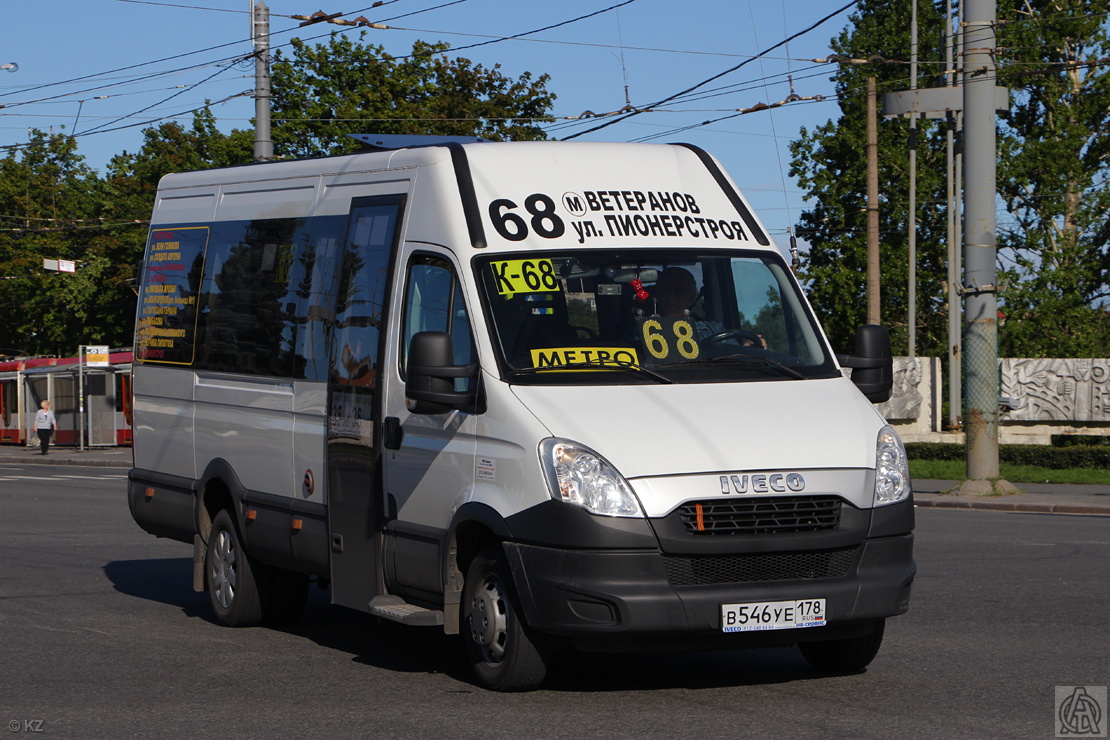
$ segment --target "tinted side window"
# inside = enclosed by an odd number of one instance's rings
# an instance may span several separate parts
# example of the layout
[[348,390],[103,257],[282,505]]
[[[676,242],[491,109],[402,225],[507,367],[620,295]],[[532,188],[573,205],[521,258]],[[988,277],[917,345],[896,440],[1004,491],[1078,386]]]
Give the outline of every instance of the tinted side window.
[[394,245],[401,206],[400,198],[368,199],[354,202],[348,224],[338,282],[334,328],[331,346],[331,379],[341,384],[369,387],[374,385],[377,372],[380,332],[384,315],[390,258]]
[[202,289],[195,367],[208,370],[287,377],[292,374],[297,305],[292,276],[297,240],[308,236],[305,219],[270,219],[213,224]]
[[328,335],[334,323],[341,261],[344,251],[342,247],[347,219],[346,215],[312,218],[308,238],[301,239],[299,234],[290,278],[289,287],[296,304],[296,331],[293,364],[293,378],[321,381],[328,379],[330,365],[328,343]]
[[205,256],[210,230],[208,226],[186,226],[172,227],[158,226],[151,229],[146,250],[137,317],[135,357],[138,362],[160,362],[188,365],[194,361],[194,347],[202,338],[198,331],[198,303]]

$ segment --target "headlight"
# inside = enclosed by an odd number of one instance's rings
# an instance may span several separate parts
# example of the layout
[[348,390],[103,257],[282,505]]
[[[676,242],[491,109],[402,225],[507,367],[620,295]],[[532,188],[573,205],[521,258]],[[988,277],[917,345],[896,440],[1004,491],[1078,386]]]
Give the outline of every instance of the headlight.
[[874,495],[874,506],[886,505],[904,500],[910,495],[911,487],[907,456],[901,439],[891,427],[885,426],[880,431],[877,438],[876,465],[876,473]]
[[557,500],[578,505],[595,514],[624,517],[637,517],[643,515],[638,501],[627,482],[605,459],[590,449],[575,443],[558,439],[546,439],[540,445],[541,461],[548,479],[552,497]]

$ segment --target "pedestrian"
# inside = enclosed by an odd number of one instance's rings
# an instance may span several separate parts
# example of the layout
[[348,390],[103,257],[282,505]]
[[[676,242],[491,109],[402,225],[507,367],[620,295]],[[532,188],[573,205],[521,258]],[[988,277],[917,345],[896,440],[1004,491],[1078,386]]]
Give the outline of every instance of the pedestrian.
[[52,435],[57,429],[55,416],[52,410],[50,401],[45,400],[40,403],[41,408],[36,412],[35,425],[40,445],[41,455],[46,455],[48,446]]

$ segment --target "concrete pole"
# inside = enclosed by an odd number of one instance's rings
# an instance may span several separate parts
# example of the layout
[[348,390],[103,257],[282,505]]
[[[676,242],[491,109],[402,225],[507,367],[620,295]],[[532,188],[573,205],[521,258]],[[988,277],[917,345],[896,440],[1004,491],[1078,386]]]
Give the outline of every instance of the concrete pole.
[[[917,213],[916,196],[917,162],[917,112],[912,112],[909,121],[909,169],[908,238],[908,316],[907,320],[908,334],[908,356],[912,358],[916,357],[916,324],[917,278],[916,217]],[[918,33],[917,0],[911,0],[912,7],[911,20],[910,65],[910,90],[917,90],[918,62]]]
[[994,56],[995,44],[996,0],[964,0],[963,91],[965,159],[966,163],[964,245],[965,263],[964,302],[965,330],[964,351],[966,410],[964,424],[967,435],[967,472],[970,480],[982,481],[999,477],[998,431],[999,427],[999,392],[996,279],[996,154],[995,101],[996,72]]
[[255,54],[255,109],[256,127],[254,145],[254,161],[267,161],[273,159],[273,145],[271,137],[270,102],[271,95],[269,66],[270,58],[269,47],[269,8],[264,2],[258,1],[253,7],[253,35]]
[[876,77],[867,77],[867,120],[866,124],[867,184],[867,321],[870,324],[881,324],[880,297],[880,242],[878,196],[877,109]]

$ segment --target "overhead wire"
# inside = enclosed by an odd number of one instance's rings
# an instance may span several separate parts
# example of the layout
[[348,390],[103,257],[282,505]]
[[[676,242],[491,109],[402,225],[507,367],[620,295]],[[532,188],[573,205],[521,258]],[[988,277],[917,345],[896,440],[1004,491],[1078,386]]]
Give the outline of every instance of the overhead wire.
[[211,80],[217,76],[227,71],[231,67],[223,67],[208,77],[155,103],[125,116],[120,117],[108,122],[82,132],[74,131],[74,136],[81,135],[88,135],[99,131],[118,122],[137,116],[159,105],[161,105],[179,96],[191,91],[200,85]]
[[[8,104],[8,108],[21,105],[62,99],[128,85],[138,81],[147,80],[216,65],[223,65],[246,59],[251,55],[237,55],[199,64],[143,75],[124,81],[115,81],[110,84],[87,88],[54,96]],[[213,46],[198,50],[138,64],[121,67],[105,72],[88,75],[6,93],[0,93],[0,98],[37,89],[43,89],[72,82],[91,79],[168,61],[179,59],[196,54],[215,50],[242,43],[244,40]],[[443,50],[444,53],[464,50],[502,41],[513,40],[523,40],[528,36],[565,25],[611,11],[635,1],[625,0],[596,11],[563,21],[509,36],[494,37],[478,43],[460,46],[453,46]],[[453,0],[450,2],[384,19],[390,21],[460,3],[467,0]],[[142,4],[162,5],[173,7],[184,7],[205,10],[224,10],[168,3],[145,2]],[[381,7],[398,1],[392,0],[361,10],[351,11],[340,15],[347,15]],[[288,33],[297,29],[286,29],[271,33],[271,37],[280,33]],[[332,34],[330,33],[306,39],[310,41]],[[289,44],[282,44],[275,47],[279,49]],[[128,116],[123,116],[116,120],[122,120]],[[541,41],[533,39],[526,39],[532,41]],[[135,116],[137,112],[129,115]]]
[[[30,101],[10,104],[4,107],[13,107],[20,105],[46,101],[94,92],[113,87],[131,84],[139,79],[145,80],[160,76],[216,65],[234,63],[253,56],[252,54],[224,58],[200,65],[194,65],[175,70],[153,73],[128,82],[119,82],[106,86],[101,86]],[[625,0],[599,10],[542,27],[509,36],[493,38],[482,42],[442,50],[442,53],[451,52],[474,48],[504,41],[522,38],[526,36],[560,27],[598,15],[637,1],[635,0]],[[155,64],[161,62],[173,60],[226,47],[235,44],[241,44],[246,40],[221,44],[196,51],[168,57],[162,59],[114,69],[107,72],[84,76],[58,82],[27,88],[13,92],[0,94],[0,97],[31,91],[37,89],[43,89],[72,82],[90,79],[106,74],[112,74]],[[453,0],[445,3],[392,17],[383,20],[390,21],[407,17],[453,5],[459,4],[470,0]],[[382,3],[360,10],[352,11],[339,15],[344,15],[362,12],[398,1],[391,0],[387,3]],[[113,123],[139,114],[162,103],[157,104],[118,118]],[[106,129],[102,126],[92,130],[84,132],[82,134],[99,133],[108,130],[119,130],[117,129]],[[303,40],[312,41],[337,32],[330,32]],[[289,33],[297,29],[284,29],[286,30],[270,33],[271,38],[277,33]],[[17,148],[22,145],[10,145],[2,148]],[[291,44],[282,44],[272,48],[281,48]],[[394,59],[402,59],[406,56],[394,57]],[[178,6],[196,8],[199,6]],[[204,105],[193,110],[203,109]]]
[[857,4],[859,0],[852,0],[850,2],[822,18],[813,24],[734,66],[697,83],[679,92],[666,97],[642,109],[638,109],[619,118],[612,118],[598,125],[563,138],[564,141],[576,138],[594,132],[636,116],[691,92],[713,81],[738,70],[767,53],[787,44],[792,40],[810,32],[834,17]]

